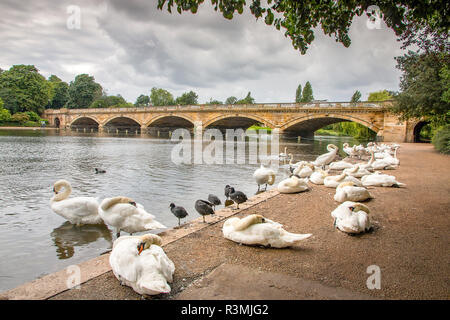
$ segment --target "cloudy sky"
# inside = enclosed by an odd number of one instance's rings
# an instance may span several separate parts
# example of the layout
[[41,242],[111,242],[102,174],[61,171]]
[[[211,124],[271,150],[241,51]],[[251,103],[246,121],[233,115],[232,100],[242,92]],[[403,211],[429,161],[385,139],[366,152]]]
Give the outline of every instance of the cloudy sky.
[[[348,101],[355,90],[360,90],[365,101],[369,92],[385,89],[397,91],[400,74],[395,67],[394,57],[403,54],[393,32],[382,23],[380,29],[368,29],[366,16],[354,19],[350,34],[353,43],[347,49],[318,30],[314,33],[316,38],[306,55],[302,55],[292,47],[290,39],[285,37],[283,32],[265,24],[263,20],[256,21],[247,7],[243,15],[237,15],[230,21],[225,19],[206,1],[195,15],[188,12],[181,14],[156,10],[157,0],[109,1],[104,0],[86,1],[31,1],[1,0],[0,5],[0,41],[2,48],[0,55],[0,68],[8,69],[15,64],[34,64],[46,78],[53,74],[68,82],[72,81],[77,74],[86,73],[93,75],[109,95],[120,94],[131,103],[141,94],[149,94],[151,87],[159,87],[170,91],[175,97],[186,91],[193,90],[199,95],[199,102],[203,103],[212,98],[223,101],[231,95],[242,98],[250,91],[256,102],[294,102],[297,85],[311,81],[315,98],[331,101]],[[80,23],[78,28],[76,17],[77,7],[80,11]]]

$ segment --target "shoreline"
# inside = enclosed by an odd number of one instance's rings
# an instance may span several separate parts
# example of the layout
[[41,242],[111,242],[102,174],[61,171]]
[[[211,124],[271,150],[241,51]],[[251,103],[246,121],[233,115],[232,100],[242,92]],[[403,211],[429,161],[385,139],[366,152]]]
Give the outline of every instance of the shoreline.
[[9,127],[4,126],[0,126],[0,130],[60,130],[60,128],[46,127],[13,127],[7,126]]
[[[450,273],[448,231],[450,224],[448,213],[450,206],[450,157],[436,152],[430,144],[402,143],[399,152],[400,168],[383,172],[396,176],[398,181],[406,184],[405,188],[369,188],[374,199],[364,203],[371,209],[370,216],[373,226],[372,232],[355,236],[349,236],[334,229],[330,213],[338,204],[333,199],[334,189],[310,184],[312,190],[297,194],[279,194],[274,185],[267,191],[252,197],[237,211],[226,208],[217,211],[217,216],[211,224],[202,224],[201,217],[177,229],[166,230],[160,234],[165,252],[176,265],[171,294],[159,295],[158,299],[370,299],[448,299],[448,277]],[[0,293],[0,299],[141,299],[130,287],[121,286],[110,270],[107,253],[80,264],[82,286],[78,289],[68,289],[66,283],[69,275],[65,269],[24,284],[13,289]],[[295,247],[284,249],[271,249],[239,245],[223,238],[221,231],[224,220],[233,215],[241,216],[258,213],[283,224],[287,231],[297,233],[313,233],[312,237]],[[366,269],[372,265],[379,266],[381,271],[381,290],[369,290],[365,283],[370,275]],[[421,172],[426,175],[426,179],[416,173]]]

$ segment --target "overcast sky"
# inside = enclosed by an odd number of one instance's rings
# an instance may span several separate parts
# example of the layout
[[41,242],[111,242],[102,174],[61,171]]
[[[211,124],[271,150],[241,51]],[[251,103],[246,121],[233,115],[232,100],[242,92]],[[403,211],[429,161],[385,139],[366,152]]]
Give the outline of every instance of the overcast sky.
[[[157,0],[121,1],[33,1],[1,0],[0,5],[0,42],[2,46],[0,54],[0,67],[5,70],[16,64],[34,64],[46,78],[53,73],[68,83],[78,74],[87,73],[95,77],[109,95],[121,94],[127,101],[134,102],[140,94],[149,94],[152,87],[160,87],[170,91],[176,97],[185,91],[194,90],[199,96],[199,102],[203,103],[212,98],[223,101],[231,95],[243,99],[249,90],[257,102],[294,102],[297,85],[311,82],[315,99],[326,99],[330,101],[348,101],[356,89],[361,91],[363,100],[367,99],[368,93],[384,89],[398,90],[400,72],[396,69],[394,57],[402,54],[394,33],[381,22],[381,29],[368,29],[366,16],[354,19],[350,34],[353,43],[349,48],[322,34],[320,29],[315,32],[315,40],[305,56],[294,49],[289,38],[284,37],[284,32],[267,25],[261,19],[256,21],[247,7],[243,15],[236,14],[232,20],[227,20],[213,10],[209,0],[201,6],[197,14],[160,11],[156,9]],[[75,14],[70,9],[71,4],[80,8],[80,28],[71,28]]]

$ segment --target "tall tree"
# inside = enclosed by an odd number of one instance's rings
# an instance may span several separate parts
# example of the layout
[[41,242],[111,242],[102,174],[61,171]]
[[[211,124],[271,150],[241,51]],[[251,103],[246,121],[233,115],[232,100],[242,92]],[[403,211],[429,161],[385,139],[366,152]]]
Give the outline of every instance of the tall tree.
[[160,88],[153,87],[151,90],[150,99],[153,106],[165,106],[174,105],[175,103],[173,95],[168,91]]
[[49,101],[50,95],[50,86],[45,78],[40,74],[38,69],[33,65],[14,65],[9,70],[5,71],[0,74],[0,96],[4,102],[4,107],[9,110],[11,114],[19,112],[32,111],[41,114],[44,110]]
[[75,77],[74,81],[71,81],[69,87],[69,100],[67,104],[69,108],[88,108],[92,103],[94,101],[99,98],[103,95],[103,89],[101,85],[96,82],[94,77],[87,74],[80,74]]
[[227,98],[225,102],[225,104],[230,105],[236,104],[238,100],[236,97],[232,96],[231,96]]
[[312,87],[309,81],[307,81],[304,88],[303,89],[301,102],[310,102],[314,100]]
[[361,98],[361,92],[358,90],[356,90],[353,95],[352,94],[351,101],[349,101],[353,103],[355,102],[359,102]]
[[367,101],[371,101],[372,102],[389,100],[393,99],[393,97],[391,93],[387,90],[380,90],[382,91],[378,91],[369,93]]
[[51,75],[48,80],[51,90],[51,95],[49,103],[47,107],[54,109],[59,109],[65,106],[69,99],[69,85],[56,76],[55,75]]
[[302,98],[302,88],[301,84],[299,84],[296,91],[296,97],[295,101],[298,103],[301,102]]
[[198,96],[195,92],[191,91],[183,93],[180,97],[177,97],[175,103],[179,105],[194,105],[198,104]]
[[251,96],[251,92],[248,92],[247,96],[246,97],[242,99],[237,101],[236,104],[253,104],[255,103],[255,99],[252,97]]
[[[439,30],[445,32],[449,30],[448,16],[450,16],[449,7],[446,1],[436,0],[418,2],[410,0],[400,1],[389,0],[385,1],[378,0],[368,1],[341,1],[327,0],[321,1],[307,0],[303,1],[293,0],[270,0],[266,1],[256,0],[211,0],[214,10],[221,12],[226,19],[232,19],[235,12],[242,14],[247,2],[250,2],[249,9],[256,18],[263,18],[267,25],[273,25],[277,30],[284,29],[283,34],[291,39],[294,48],[305,54],[309,46],[315,38],[313,29],[320,25],[324,34],[332,36],[346,47],[350,47],[351,41],[349,31],[355,16],[360,16],[364,14],[372,18],[382,20],[399,36],[406,32],[408,24],[428,26],[434,30]],[[171,14],[174,5],[180,15],[184,10],[196,13],[203,0],[158,0],[158,9],[163,10],[165,6]]]
[[211,99],[207,102],[205,103],[208,105],[220,105],[224,103],[220,101],[215,99],[209,98]]
[[150,97],[146,95],[142,94],[136,99],[136,101],[134,105],[138,107],[148,106],[150,103]]
[[89,107],[90,108],[107,108],[127,103],[126,102],[126,101],[121,95],[113,96],[105,96],[105,95],[95,100]]

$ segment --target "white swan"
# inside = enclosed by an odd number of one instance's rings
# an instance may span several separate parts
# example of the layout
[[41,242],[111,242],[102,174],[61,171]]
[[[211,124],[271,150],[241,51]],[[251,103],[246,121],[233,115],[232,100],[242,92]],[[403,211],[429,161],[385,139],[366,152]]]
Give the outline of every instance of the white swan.
[[338,147],[333,144],[328,144],[327,146],[327,150],[330,152],[321,155],[316,158],[315,161],[312,162],[313,165],[319,167],[323,167],[328,164],[332,162],[336,156],[339,149],[338,148]]
[[284,148],[284,153],[280,153],[279,155],[279,159],[282,160],[287,160],[288,155],[287,152],[287,147]]
[[334,196],[334,200],[339,202],[352,201],[363,201],[372,198],[369,192],[365,187],[361,187],[355,186],[352,181],[346,181],[348,182],[343,182],[338,185]]
[[280,193],[296,193],[305,191],[309,189],[308,185],[307,183],[308,179],[301,179],[294,175],[289,178],[287,178],[279,182],[277,188]]
[[389,163],[390,165],[394,166],[398,166],[400,165],[400,161],[397,157],[397,152],[398,148],[396,148],[395,147],[393,156],[390,155],[385,157],[383,160]]
[[[65,180],[59,180],[54,183],[53,192],[56,194],[51,198],[50,203],[51,209],[57,214],[66,219],[73,224],[79,225],[86,224],[102,224],[103,221],[98,212],[98,199],[91,197],[80,197],[68,198],[72,191],[70,183]],[[62,193],[60,189],[64,189]]]
[[241,219],[234,217],[227,220],[223,226],[223,234],[225,238],[235,242],[250,245],[258,245],[269,246],[277,248],[282,248],[294,245],[294,244],[311,236],[313,234],[296,234],[285,231],[279,223],[270,220],[260,215],[253,214]]
[[305,162],[302,163],[293,170],[293,175],[295,175],[301,178],[306,178],[310,176],[314,171],[314,167],[312,164]]
[[343,146],[343,151],[350,157],[356,157],[358,154],[355,148],[356,146],[355,144],[353,147],[349,147],[349,145],[348,143],[344,143]]
[[255,180],[258,185],[258,191],[260,191],[260,185],[266,184],[265,190],[267,189],[267,185],[273,185],[275,181],[275,173],[272,169],[266,168],[262,163],[260,167],[260,168],[256,169],[253,174],[253,176]]
[[131,234],[137,232],[155,229],[167,228],[164,225],[155,220],[153,215],[147,212],[141,204],[135,202],[131,199],[126,197],[115,197],[113,198],[107,198],[102,201],[99,208],[99,213],[106,224],[114,228],[118,238],[120,235],[120,231],[124,231]]
[[329,169],[336,170],[342,170],[350,168],[353,168],[353,164],[350,163],[346,161],[342,160],[340,161],[336,161],[329,164]]
[[172,290],[167,282],[172,282],[175,269],[174,263],[169,259],[161,247],[162,241],[160,237],[154,234],[147,234],[140,236],[124,236],[119,238],[114,242],[112,251],[110,255],[109,260],[112,270],[117,279],[123,284],[132,287],[134,291],[142,295],[154,295],[162,293],[168,293]]
[[319,185],[323,185],[324,184],[324,180],[328,175],[328,173],[320,168],[312,173],[309,179],[312,183]]
[[323,183],[326,187],[335,188],[341,183],[344,182],[349,181],[353,182],[356,186],[362,186],[362,183],[356,178],[352,176],[347,176],[346,173],[342,173],[342,174],[334,176],[328,176],[324,178],[324,183]]
[[362,177],[361,181],[364,187],[365,186],[370,186],[389,187],[398,187],[405,186],[405,184],[398,182],[394,176],[383,174],[382,174],[378,171],[373,174]]
[[363,168],[361,168],[359,164],[355,164],[353,168],[348,169],[344,169],[343,173],[345,173],[349,176],[352,176],[356,178],[360,178],[366,175],[369,175],[373,173],[367,169]]
[[371,226],[370,220],[368,215],[370,211],[368,207],[363,204],[350,201],[346,201],[338,206],[335,210],[331,212],[331,215],[334,219],[334,226],[340,230],[347,233],[354,234],[365,232],[370,230]]
[[[393,161],[388,159],[393,158],[389,156],[388,157],[380,159],[378,159],[374,161],[372,159],[371,167],[372,169],[377,170],[392,170],[397,168],[397,166],[393,163],[397,163],[399,164],[399,160],[398,162],[395,160]],[[371,151],[372,158],[371,159],[375,158],[375,155],[373,151]]]

